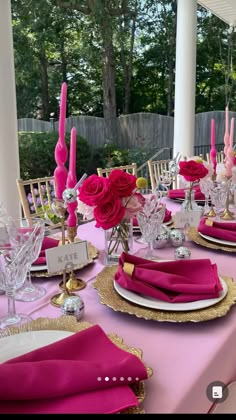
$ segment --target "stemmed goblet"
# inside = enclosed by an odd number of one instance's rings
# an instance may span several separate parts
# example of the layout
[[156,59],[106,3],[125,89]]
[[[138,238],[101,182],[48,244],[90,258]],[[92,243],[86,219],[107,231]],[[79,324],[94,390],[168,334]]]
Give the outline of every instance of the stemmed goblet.
[[160,228],[165,216],[165,209],[166,209],[164,204],[160,203],[160,199],[158,195],[154,192],[149,194],[145,197],[145,201],[144,205],[141,210],[137,214],[137,218],[142,235],[148,245],[148,249],[146,254],[144,257],[147,259],[154,259],[153,252],[153,242],[157,237],[160,231]]
[[17,247],[13,247],[8,244],[5,248],[1,247],[0,252],[0,288],[5,291],[8,301],[8,310],[7,314],[0,318],[0,328],[3,329],[7,327],[21,325],[32,321],[32,318],[30,316],[16,312],[15,303],[15,293],[17,289],[21,287],[25,280],[26,275],[27,271],[27,262],[28,258],[29,250],[32,245],[32,241],[30,235],[27,241],[22,245]]
[[225,208],[226,201],[228,192],[228,187],[227,182],[216,182],[211,186],[210,191],[210,195],[213,206],[214,204],[216,215],[216,221],[221,221],[221,210]]
[[209,206],[210,198],[210,192],[212,185],[213,187],[213,181],[208,177],[207,179],[206,177],[201,179],[200,178],[199,185],[201,191],[205,196],[205,201],[203,210],[203,214],[206,215],[209,213],[210,209],[210,204]]
[[32,283],[31,274],[31,266],[37,259],[39,255],[45,231],[45,221],[40,218],[33,218],[32,220],[22,219],[17,220],[15,219],[10,219],[9,223],[7,223],[7,229],[11,244],[17,247],[24,243],[27,239],[28,235],[32,235],[32,245],[29,250],[27,262],[27,276],[22,288],[18,290],[15,295],[15,299],[18,300],[27,302],[28,301],[34,301],[40,298],[45,295],[46,291],[42,286],[36,286]]

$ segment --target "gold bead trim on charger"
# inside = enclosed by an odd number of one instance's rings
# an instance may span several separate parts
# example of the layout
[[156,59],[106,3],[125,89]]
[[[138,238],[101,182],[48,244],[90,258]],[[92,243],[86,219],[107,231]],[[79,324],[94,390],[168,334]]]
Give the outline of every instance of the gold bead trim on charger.
[[118,265],[113,265],[111,266],[106,266],[97,276],[93,286],[98,292],[101,303],[109,307],[115,311],[127,313],[131,315],[148,320],[171,322],[200,322],[214,319],[226,315],[232,305],[236,304],[236,282],[233,282],[232,278],[224,276],[221,276],[226,282],[228,289],[227,295],[218,303],[210,307],[189,311],[172,311],[174,312],[147,308],[131,302],[121,297],[116,291],[113,284],[114,280],[114,276],[117,269]]
[[[202,237],[194,227],[192,227],[188,229],[188,235],[189,239],[190,239],[197,244],[208,248],[216,250],[220,250],[228,252],[236,252],[236,246],[230,246],[224,245],[217,243],[211,242]],[[212,238],[212,241],[214,241],[214,238]]]
[[[4,330],[0,332],[0,339],[6,337],[13,335],[31,331],[48,330],[55,330],[73,332],[75,333],[81,331],[95,325],[88,322],[78,322],[75,317],[66,315],[64,315],[58,318],[39,318],[27,324],[24,324],[18,327],[11,327]],[[143,351],[139,349],[132,347],[127,346],[124,342],[122,338],[113,333],[106,334],[112,342],[120,348],[137,356],[143,363],[147,371],[148,378],[152,376],[153,372],[152,368],[146,365],[142,359]],[[138,400],[140,405],[144,400],[146,395],[145,390],[145,386],[143,380],[138,382],[130,385]],[[131,407],[121,412],[120,414],[145,414],[144,409],[139,406]]]

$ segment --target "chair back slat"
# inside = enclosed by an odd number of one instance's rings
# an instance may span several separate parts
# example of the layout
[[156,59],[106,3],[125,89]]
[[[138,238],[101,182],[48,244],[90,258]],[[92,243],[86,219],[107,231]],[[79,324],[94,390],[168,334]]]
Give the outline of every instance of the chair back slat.
[[97,172],[98,176],[105,176],[107,179],[109,176],[111,171],[115,169],[120,169],[126,172],[136,176],[137,178],[137,164],[135,163],[131,163],[133,164],[120,166],[105,168],[97,168]]
[[[49,217],[46,216],[49,214],[53,214],[52,207],[53,200],[55,187],[54,179],[53,175],[49,177],[44,177],[33,179],[26,180],[18,179],[16,181],[17,185],[24,217],[29,221],[34,217],[43,217],[50,225],[50,229],[61,228],[61,222],[54,223],[51,219],[49,223]],[[32,195],[29,197],[29,193]],[[30,198],[31,204],[29,201]]]

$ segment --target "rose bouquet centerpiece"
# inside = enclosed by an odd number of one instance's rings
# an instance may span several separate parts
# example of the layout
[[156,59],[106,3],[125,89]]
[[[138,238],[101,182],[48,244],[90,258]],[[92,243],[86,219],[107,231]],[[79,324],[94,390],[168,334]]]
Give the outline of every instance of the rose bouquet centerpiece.
[[192,159],[185,161],[179,161],[179,175],[183,177],[188,183],[188,188],[186,188],[185,198],[185,202],[183,203],[183,207],[187,210],[198,210],[198,207],[194,199],[194,187],[199,185],[200,180],[203,179],[209,175],[211,171],[211,167],[209,166],[200,159],[196,158],[197,159]]
[[139,188],[145,188],[146,184],[146,180],[127,173],[120,169],[113,169],[108,178],[102,177],[94,174],[88,177],[78,189],[78,212],[82,214],[84,219],[89,220],[95,219],[95,227],[104,229],[106,241],[106,249],[108,256],[116,255],[118,257],[122,251],[131,252],[132,240],[132,220],[142,208],[145,201],[142,194],[138,192]]

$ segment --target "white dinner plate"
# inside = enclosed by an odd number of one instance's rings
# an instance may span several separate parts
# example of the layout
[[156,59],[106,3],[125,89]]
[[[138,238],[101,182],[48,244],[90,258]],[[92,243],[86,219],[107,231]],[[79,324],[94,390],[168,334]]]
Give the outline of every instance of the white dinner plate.
[[38,331],[33,331],[23,332],[19,334],[7,336],[7,337],[0,338],[0,344],[1,348],[0,355],[0,364],[8,360],[19,356],[32,351],[39,348],[55,342],[74,334],[74,333],[66,331],[56,330],[40,330]]
[[205,239],[212,242],[219,244],[232,246],[236,247],[236,242],[232,241],[229,241],[213,237],[203,234],[200,232],[198,232],[200,236],[201,236]]
[[223,288],[218,298],[200,300],[192,302],[176,303],[171,303],[163,301],[150,297],[144,295],[140,295],[132,291],[126,289],[122,287],[114,281],[114,287],[118,294],[129,301],[136,304],[149,308],[162,310],[167,311],[186,311],[197,310],[205,308],[214,305],[222,300],[226,296],[228,289],[226,282],[221,278],[219,276],[221,284]]
[[[171,200],[173,200],[173,201],[182,203],[185,199],[186,198],[175,198],[167,197]],[[194,201],[199,204],[203,204],[205,203],[205,199],[195,199]]]
[[32,265],[30,269],[31,272],[46,271],[47,271],[47,265]]

